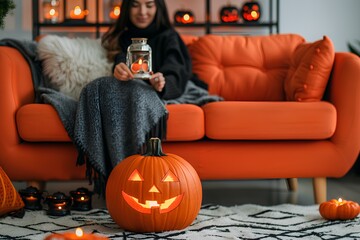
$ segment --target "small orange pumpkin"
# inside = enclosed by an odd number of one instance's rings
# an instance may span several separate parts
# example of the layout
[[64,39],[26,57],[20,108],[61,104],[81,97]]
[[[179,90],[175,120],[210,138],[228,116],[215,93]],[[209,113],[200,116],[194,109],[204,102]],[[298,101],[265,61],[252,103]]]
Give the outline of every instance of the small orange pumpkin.
[[344,220],[353,219],[358,216],[359,212],[360,212],[360,208],[358,203],[351,201],[344,200],[340,198],[338,200],[334,199],[331,200],[320,204],[319,211],[322,217],[328,220]]
[[162,151],[160,138],[151,138],[147,153],[144,155],[133,155],[120,162],[112,171],[109,177],[106,188],[106,204],[110,215],[115,222],[123,229],[138,232],[159,232],[171,230],[179,230],[184,228],[191,224],[196,217],[200,209],[202,200],[202,189],[200,180],[194,168],[186,161],[182,158],[174,154],[164,154]]

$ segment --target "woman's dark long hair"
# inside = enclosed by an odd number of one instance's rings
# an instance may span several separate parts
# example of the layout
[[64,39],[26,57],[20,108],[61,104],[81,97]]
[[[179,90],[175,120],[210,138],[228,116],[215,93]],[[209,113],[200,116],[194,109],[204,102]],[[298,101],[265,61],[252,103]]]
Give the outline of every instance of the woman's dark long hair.
[[[108,52],[108,58],[112,61],[114,57],[120,50],[118,40],[121,35],[126,29],[130,21],[130,9],[132,4],[134,0],[123,0],[121,7],[120,15],[116,22],[109,29],[103,36],[101,40],[103,46]],[[160,29],[167,29],[172,28],[168,13],[168,10],[166,5],[165,0],[155,0],[155,2],[157,9],[154,20],[158,31]]]

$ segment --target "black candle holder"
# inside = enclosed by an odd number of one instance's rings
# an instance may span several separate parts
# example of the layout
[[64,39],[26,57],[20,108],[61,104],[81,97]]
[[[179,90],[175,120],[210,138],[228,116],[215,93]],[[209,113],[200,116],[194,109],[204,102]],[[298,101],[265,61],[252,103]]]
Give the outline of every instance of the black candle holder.
[[40,210],[42,209],[42,205],[41,202],[43,198],[42,196],[43,192],[38,190],[36,187],[30,186],[25,189],[19,190],[19,193],[25,205],[24,207],[25,209],[34,210]]
[[72,198],[72,203],[73,201],[72,208],[73,210],[82,211],[88,211],[92,209],[92,194],[94,194],[87,189],[85,188],[78,188],[77,190],[69,192]]
[[45,202],[48,206],[47,214],[49,215],[56,216],[62,216],[69,215],[72,203],[72,198],[68,196],[67,197],[64,193],[58,192],[57,192],[52,195],[47,196]]

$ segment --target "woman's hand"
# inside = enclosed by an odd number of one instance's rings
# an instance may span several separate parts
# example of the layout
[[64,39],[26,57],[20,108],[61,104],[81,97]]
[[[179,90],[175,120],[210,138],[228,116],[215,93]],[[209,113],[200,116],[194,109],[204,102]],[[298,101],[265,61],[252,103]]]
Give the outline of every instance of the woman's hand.
[[162,73],[158,72],[153,74],[152,74],[150,78],[150,82],[153,87],[156,91],[161,92],[163,89],[165,85],[165,79]]
[[133,79],[134,77],[131,71],[127,66],[127,65],[123,63],[120,63],[116,65],[114,69],[114,77],[122,81],[127,81]]

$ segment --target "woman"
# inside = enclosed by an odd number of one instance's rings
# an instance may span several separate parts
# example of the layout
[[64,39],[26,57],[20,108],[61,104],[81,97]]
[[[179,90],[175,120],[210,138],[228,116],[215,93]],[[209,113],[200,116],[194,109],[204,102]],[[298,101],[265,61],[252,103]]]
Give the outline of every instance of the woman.
[[166,100],[179,97],[184,91],[187,82],[191,77],[192,70],[190,57],[186,47],[178,34],[171,25],[168,15],[168,11],[164,0],[126,0],[122,2],[121,15],[113,27],[103,36],[102,40],[103,46],[109,51],[109,58],[115,62],[114,71],[114,77],[121,81],[133,80],[133,76],[130,69],[125,65],[127,48],[131,43],[131,38],[148,38],[148,43],[152,49],[154,74],[150,78],[149,82],[161,98]]
[[[69,134],[79,150],[78,164],[87,163],[88,177],[96,180],[94,191],[103,194],[105,187],[106,181],[111,171],[120,161],[129,156],[140,152],[142,147],[150,137],[164,138],[166,130],[167,112],[163,100],[175,99],[182,95],[191,75],[191,63],[188,51],[177,32],[172,27],[169,20],[166,6],[164,0],[123,0],[120,18],[116,22],[102,38],[102,44],[108,51],[110,58],[115,62],[114,66],[113,77],[104,77],[96,79],[83,88],[78,102],[74,126],[73,134]],[[131,38],[140,38],[148,38],[148,43],[152,49],[152,66],[153,72],[149,80],[134,79],[130,69],[125,65],[127,49],[131,42]],[[90,171],[95,169],[95,175]]]

